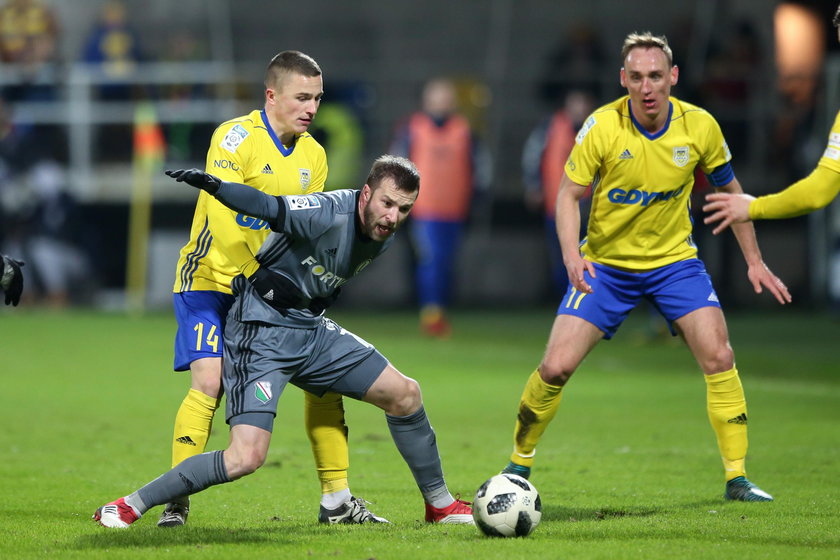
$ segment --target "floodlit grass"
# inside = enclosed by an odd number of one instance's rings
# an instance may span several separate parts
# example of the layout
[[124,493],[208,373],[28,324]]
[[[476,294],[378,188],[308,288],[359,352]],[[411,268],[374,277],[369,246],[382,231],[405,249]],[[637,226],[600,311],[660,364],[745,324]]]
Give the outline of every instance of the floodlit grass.
[[[253,476],[194,495],[189,526],[166,530],[155,528],[159,507],[126,531],[106,530],[89,520],[96,507],[135,489],[169,468],[171,421],[188,385],[188,375],[171,373],[174,320],[168,313],[139,318],[88,312],[53,313],[20,309],[0,312],[0,356],[4,378],[0,395],[0,558],[344,558],[348,559],[531,558],[837,558],[840,553],[840,373],[837,348],[840,326],[826,317],[787,311],[757,315],[729,314],[730,334],[747,394],[750,420],[749,476],[777,499],[771,504],[724,503],[722,469],[705,410],[705,384],[687,349],[674,341],[645,341],[644,313],[635,313],[614,340],[598,346],[569,384],[560,411],[541,443],[532,481],[542,493],[543,523],[528,539],[488,539],[472,527],[425,525],[421,496],[392,443],[382,413],[367,404],[348,401],[352,490],[372,502],[371,509],[394,522],[389,526],[324,527],[316,523],[319,489],[302,423],[302,397],[292,386],[283,395],[267,464]],[[426,408],[436,431],[449,487],[469,500],[478,485],[507,463],[517,403],[524,381],[539,361],[554,314],[548,312],[462,312],[454,315],[454,336],[445,342],[420,338],[413,313],[336,312],[338,322],[376,345],[402,372],[421,382]],[[209,449],[225,447],[227,428],[219,414]]]

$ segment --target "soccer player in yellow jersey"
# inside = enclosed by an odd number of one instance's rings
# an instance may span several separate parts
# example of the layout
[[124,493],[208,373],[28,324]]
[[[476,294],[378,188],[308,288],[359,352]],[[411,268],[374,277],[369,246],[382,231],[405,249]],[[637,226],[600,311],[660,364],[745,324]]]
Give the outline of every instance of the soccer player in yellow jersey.
[[[227,314],[234,300],[230,285],[232,278],[241,273],[268,299],[278,301],[285,297],[295,298],[294,289],[285,278],[260,267],[255,255],[270,231],[269,223],[234,212],[203,191],[198,197],[189,241],[181,250],[174,290],[174,305],[178,327],[175,343],[175,371],[191,371],[191,386],[176,415],[173,438],[172,465],[205,451],[213,417],[222,396],[221,380],[223,343],[222,339]],[[325,150],[306,132],[318,110],[323,93],[322,72],[312,57],[296,51],[283,51],[273,58],[265,72],[265,104],[263,109],[223,123],[213,134],[206,162],[206,171],[224,180],[247,184],[270,195],[300,195],[323,190],[327,173]],[[330,392],[321,397],[305,393],[305,419],[322,488],[319,521],[326,523],[385,522],[368,511],[364,501],[351,496],[347,478],[349,460],[342,397]],[[167,505],[157,525],[166,527],[185,524],[189,510],[188,496],[178,502]]]
[[[761,219],[777,219],[794,217],[806,214],[825,207],[835,199],[840,191],[840,111],[838,111],[829,135],[827,146],[815,169],[806,177],[789,186],[781,192],[756,198],[745,194],[716,193],[708,195],[703,210],[709,214],[703,221],[707,224],[719,222],[713,230],[716,235],[732,224]],[[840,40],[840,5],[833,19],[833,24],[838,30],[838,40]]]
[[[725,471],[725,498],[746,501],[769,501],[773,498],[746,479],[747,409],[719,300],[693,242],[689,202],[696,166],[700,166],[715,187],[728,192],[742,192],[730,165],[730,154],[718,124],[708,112],[670,96],[670,90],[678,81],[678,68],[673,65],[671,50],[664,37],[634,33],[625,37],[619,81],[629,94],[596,110],[582,125],[565,167],[556,206],[557,230],[570,284],[558,310],[543,359],[527,381],[520,401],[514,435],[514,450],[504,471],[529,477],[538,440],[557,411],[567,381],[600,339],[610,339],[630,311],[645,297],[667,320],[672,333],[681,335],[705,375],[708,416],[716,435]],[[748,275],[757,293],[767,288],[781,304],[791,300],[786,286],[764,265],[751,224],[733,227],[748,266]],[[580,201],[590,183],[593,189],[586,239],[579,243]]]

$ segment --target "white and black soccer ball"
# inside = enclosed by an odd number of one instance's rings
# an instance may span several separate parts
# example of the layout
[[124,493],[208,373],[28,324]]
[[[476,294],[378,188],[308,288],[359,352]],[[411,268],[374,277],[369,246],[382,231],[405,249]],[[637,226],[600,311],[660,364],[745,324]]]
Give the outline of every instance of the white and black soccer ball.
[[492,477],[482,484],[475,496],[473,503],[473,515],[475,523],[485,535],[501,537],[523,537],[529,535],[537,526],[541,519],[541,502],[538,490],[527,480],[515,474],[502,473]]

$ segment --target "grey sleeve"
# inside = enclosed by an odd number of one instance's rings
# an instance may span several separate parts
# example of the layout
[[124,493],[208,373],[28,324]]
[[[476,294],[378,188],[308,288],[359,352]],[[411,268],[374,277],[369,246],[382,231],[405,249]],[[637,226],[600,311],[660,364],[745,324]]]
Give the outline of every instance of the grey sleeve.
[[286,211],[285,206],[275,197],[264,193],[255,188],[239,183],[223,181],[214,196],[227,207],[247,215],[266,220],[274,231],[282,231]]

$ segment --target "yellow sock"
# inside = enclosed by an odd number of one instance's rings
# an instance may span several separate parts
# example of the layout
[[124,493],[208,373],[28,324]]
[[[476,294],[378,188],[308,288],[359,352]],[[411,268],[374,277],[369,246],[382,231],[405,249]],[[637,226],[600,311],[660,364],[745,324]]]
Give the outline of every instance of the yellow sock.
[[195,389],[190,389],[183,401],[176,415],[174,429],[172,453],[172,463],[173,467],[185,459],[204,452],[210,433],[214,413],[219,406],[220,399],[209,396]]
[[745,458],[748,446],[747,429],[747,411],[744,393],[737,370],[734,366],[731,370],[715,374],[704,376],[707,384],[707,409],[710,422],[715,432],[725,471],[725,477],[727,481],[740,476],[745,476]]
[[310,441],[321,486],[322,494],[330,494],[349,488],[348,475],[349,462],[348,429],[345,423],[342,395],[327,392],[322,398],[305,391],[305,424]]
[[549,385],[540,378],[539,370],[535,370],[527,381],[521,397],[514,434],[514,449],[510,459],[514,463],[528,467],[532,467],[536,444],[555,415],[559,406],[562,396],[562,386]]

